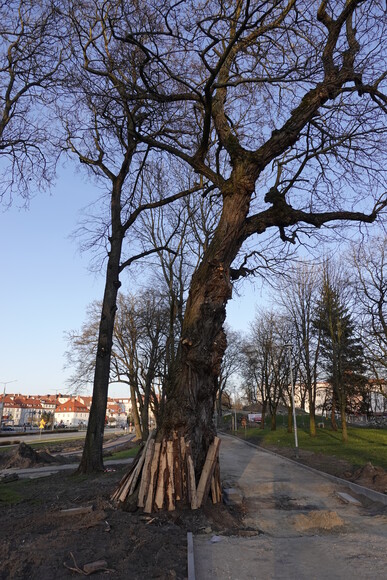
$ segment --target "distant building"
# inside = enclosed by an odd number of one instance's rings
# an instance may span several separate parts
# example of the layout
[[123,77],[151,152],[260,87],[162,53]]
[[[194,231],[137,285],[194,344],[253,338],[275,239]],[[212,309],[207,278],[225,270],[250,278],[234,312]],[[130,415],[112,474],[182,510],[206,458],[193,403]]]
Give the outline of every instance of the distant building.
[[55,412],[55,424],[62,424],[68,427],[72,427],[76,428],[80,426],[85,426],[88,424],[89,416],[89,410],[86,406],[81,403],[76,399],[70,399],[65,402],[57,406]]
[[5,397],[1,397],[2,407],[2,422],[5,424],[11,424],[15,426],[29,425],[31,426],[39,423],[44,409],[39,399],[34,396],[26,396],[19,394],[6,394]]

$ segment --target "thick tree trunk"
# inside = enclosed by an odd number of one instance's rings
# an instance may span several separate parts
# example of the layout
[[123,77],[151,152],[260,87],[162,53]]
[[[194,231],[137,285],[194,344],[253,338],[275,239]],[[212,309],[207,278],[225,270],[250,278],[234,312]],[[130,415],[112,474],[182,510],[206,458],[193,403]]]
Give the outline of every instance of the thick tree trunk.
[[[239,235],[248,212],[251,191],[241,187],[225,195],[222,215],[212,241],[204,254],[202,262],[193,276],[185,312],[177,360],[166,389],[166,401],[154,445],[146,461],[146,451],[142,453],[139,481],[137,486],[134,482],[137,476],[133,476],[133,482],[123,481],[112,498],[124,501],[127,496],[129,503],[138,489],[148,489],[148,499],[145,503],[144,510],[167,508],[174,509],[175,501],[187,502],[194,508],[205,502],[210,490],[214,501],[218,501],[220,492],[220,475],[217,456],[219,446],[213,419],[221,363],[226,347],[226,337],[223,329],[226,313],[226,305],[231,296],[230,267],[240,248]],[[143,507],[143,497],[137,497],[137,506]]]
[[210,446],[215,436],[213,416],[221,363],[226,347],[226,337],[223,329],[226,313],[226,305],[232,294],[229,269],[240,248],[239,233],[247,214],[250,195],[244,189],[224,198],[223,212],[213,239],[192,279],[189,296],[186,307],[178,356],[178,366],[175,375],[171,377],[164,414],[161,423],[161,429],[165,437],[177,430],[190,442],[196,475],[200,475]]
[[276,431],[277,425],[276,417],[276,413],[272,411],[271,414],[271,431]]

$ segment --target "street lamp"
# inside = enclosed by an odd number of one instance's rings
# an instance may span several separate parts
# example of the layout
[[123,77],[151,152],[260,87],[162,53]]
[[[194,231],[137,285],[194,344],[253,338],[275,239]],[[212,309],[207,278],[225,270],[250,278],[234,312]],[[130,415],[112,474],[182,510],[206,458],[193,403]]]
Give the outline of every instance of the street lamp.
[[297,428],[296,413],[295,407],[294,386],[293,380],[292,359],[292,344],[287,344],[283,346],[288,349],[289,363],[290,371],[291,393],[292,402],[293,418],[294,428],[295,450],[295,456],[298,460],[299,457],[298,438]]

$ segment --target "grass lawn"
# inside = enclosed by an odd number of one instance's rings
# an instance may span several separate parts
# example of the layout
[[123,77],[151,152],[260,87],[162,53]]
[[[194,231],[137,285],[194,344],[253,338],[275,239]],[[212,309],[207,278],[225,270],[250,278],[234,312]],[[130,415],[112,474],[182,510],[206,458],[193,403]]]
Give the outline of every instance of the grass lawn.
[[135,457],[137,455],[140,445],[127,449],[113,453],[109,458],[110,459],[123,459]]
[[[299,448],[344,459],[356,466],[362,466],[369,462],[376,466],[380,466],[387,470],[387,429],[379,429],[348,427],[348,433],[349,439],[347,443],[342,443],[340,430],[336,432],[328,428],[318,429],[316,438],[312,438],[306,429],[298,427],[298,442]],[[294,448],[294,434],[289,434],[283,426],[272,432],[268,427],[263,430],[255,427],[246,429],[240,428],[237,433],[238,437],[249,439],[265,446],[290,447]]]

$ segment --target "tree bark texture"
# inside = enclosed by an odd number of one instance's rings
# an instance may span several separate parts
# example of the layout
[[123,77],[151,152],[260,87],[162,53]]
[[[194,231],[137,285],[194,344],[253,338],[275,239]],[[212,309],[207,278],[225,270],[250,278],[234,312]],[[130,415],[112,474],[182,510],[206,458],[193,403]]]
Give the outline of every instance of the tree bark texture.
[[201,264],[193,276],[184,318],[178,357],[179,364],[175,376],[171,377],[170,391],[167,395],[166,405],[161,427],[164,434],[168,437],[169,433],[178,430],[190,441],[196,476],[199,477],[205,461],[209,447],[215,436],[213,416],[221,363],[226,347],[226,338],[223,326],[226,314],[226,305],[232,294],[232,288],[229,269],[240,248],[239,234],[248,211],[251,192],[239,184],[233,193],[225,196],[222,215],[213,239],[204,256]]
[[210,493],[214,501],[218,501],[221,494],[218,454],[219,442],[213,420],[221,362],[227,345],[223,324],[225,320],[227,303],[232,294],[230,267],[241,246],[240,233],[249,208],[249,203],[254,185],[249,179],[246,184],[241,180],[224,197],[223,211],[213,238],[204,255],[201,264],[193,275],[186,307],[177,359],[166,388],[166,402],[155,439],[154,449],[146,461],[146,449],[142,453],[142,463],[138,474],[129,481],[123,480],[113,495],[113,499],[123,502],[132,495],[145,488],[152,490],[157,479],[156,487],[146,499],[140,494],[137,505],[146,509],[173,509],[177,500],[187,503],[194,509],[205,502]]

